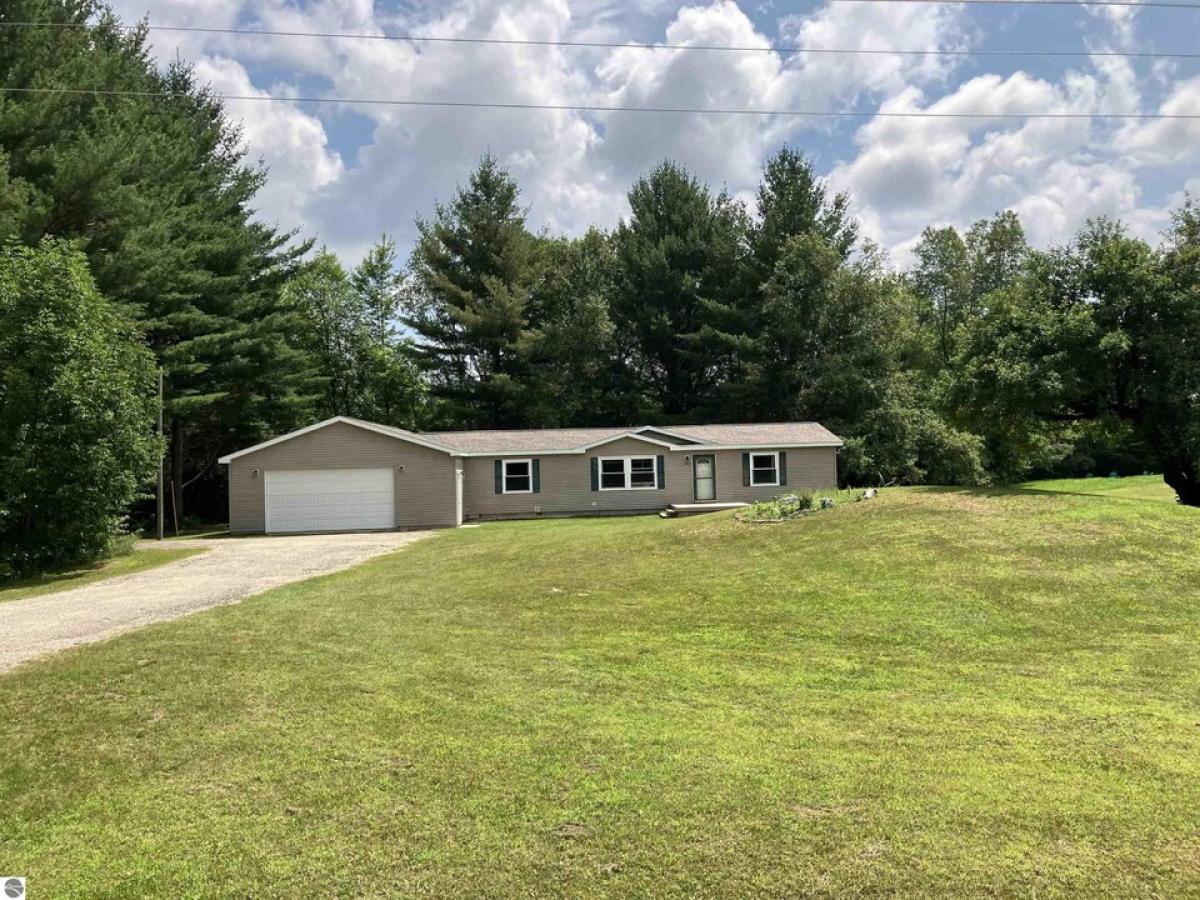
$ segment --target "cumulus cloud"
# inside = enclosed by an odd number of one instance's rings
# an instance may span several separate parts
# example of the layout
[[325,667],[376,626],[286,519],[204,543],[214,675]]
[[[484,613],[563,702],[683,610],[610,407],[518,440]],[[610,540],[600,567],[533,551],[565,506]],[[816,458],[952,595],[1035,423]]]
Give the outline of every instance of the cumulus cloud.
[[[269,178],[256,199],[262,217],[288,229],[300,223],[308,206],[341,177],[344,171],[342,158],[328,148],[325,130],[321,121],[290,104],[256,101],[231,101],[231,117],[242,111],[242,137],[250,155],[259,157],[268,168]],[[218,57],[204,57],[195,65],[196,78],[219,92],[239,96],[266,96],[268,92],[254,88],[245,69],[236,61]],[[286,93],[285,86],[275,86],[274,93]]]
[[[1159,119],[1138,122],[1129,125],[1120,131],[1115,140],[1116,147],[1132,163],[1140,165],[1176,165],[1184,163],[1200,164],[1200,119]],[[1159,112],[1200,116],[1200,76],[1176,83],[1159,108]]]
[[[1165,195],[1146,203],[1142,175],[1146,168],[1195,164],[1198,122],[1144,121],[1120,126],[1092,119],[1005,119],[1024,112],[1134,112],[1146,108],[1146,94],[1165,112],[1200,112],[1200,79],[1180,80],[1174,64],[1158,64],[1141,73],[1125,59],[1099,55],[1066,71],[970,70],[962,57],[927,55],[849,55],[773,52],[773,43],[819,49],[965,49],[984,34],[964,5],[828,4],[774,21],[733,0],[677,6],[656,0],[620,4],[607,0],[517,0],[507,4],[469,0],[388,10],[370,0],[340,0],[303,4],[293,0],[150,0],[152,22],[295,31],[426,34],[448,37],[655,42],[674,45],[734,45],[761,50],[742,52],[468,45],[399,41],[155,33],[155,51],[166,61],[179,50],[216,89],[233,93],[324,92],[327,96],[496,101],[535,104],[905,112],[988,113],[980,118],[832,120],[818,117],[615,113],[232,103],[231,115],[244,116],[247,143],[272,169],[260,206],[264,218],[303,228],[353,258],[384,230],[411,242],[414,218],[449,196],[485,150],[497,155],[521,182],[533,227],[578,233],[592,223],[611,227],[626,209],[624,195],[633,179],[664,158],[679,160],[711,184],[750,199],[764,159],[786,141],[817,153],[836,188],[850,191],[866,233],[893,251],[901,263],[925,224],[964,224],[1005,207],[1020,211],[1035,242],[1061,241],[1090,214],[1120,215],[1148,234],[1164,222]],[[1092,52],[1136,44],[1137,19],[1133,12],[1107,8],[1080,21],[1094,23],[1083,41]],[[118,0],[118,12],[136,17],[146,0]]]

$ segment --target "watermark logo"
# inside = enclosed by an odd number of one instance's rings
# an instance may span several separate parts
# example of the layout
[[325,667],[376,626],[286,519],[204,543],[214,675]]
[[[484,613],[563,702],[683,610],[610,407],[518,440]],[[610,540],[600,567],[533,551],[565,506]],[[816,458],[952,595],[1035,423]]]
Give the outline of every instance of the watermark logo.
[[22,900],[26,895],[26,885],[25,878],[13,876],[0,876],[0,881],[3,885],[4,897],[10,900]]

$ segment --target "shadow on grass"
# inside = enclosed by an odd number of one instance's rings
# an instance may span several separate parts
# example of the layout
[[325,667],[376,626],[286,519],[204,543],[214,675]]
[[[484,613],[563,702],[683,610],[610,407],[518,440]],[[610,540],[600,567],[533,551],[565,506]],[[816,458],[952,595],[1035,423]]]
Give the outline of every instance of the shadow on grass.
[[[1057,489],[1018,484],[998,486],[954,486],[920,485],[911,489],[920,492],[931,493],[931,492],[993,498],[1009,496],[1050,497],[1068,496],[1098,498],[1122,502],[1168,504],[1180,506],[1173,493],[1168,493],[1163,496],[1135,496],[1120,492],[1124,490],[1135,490],[1131,487],[1111,486],[1098,490],[1070,489]],[[1108,479],[1096,479],[1102,483],[1108,484]]]

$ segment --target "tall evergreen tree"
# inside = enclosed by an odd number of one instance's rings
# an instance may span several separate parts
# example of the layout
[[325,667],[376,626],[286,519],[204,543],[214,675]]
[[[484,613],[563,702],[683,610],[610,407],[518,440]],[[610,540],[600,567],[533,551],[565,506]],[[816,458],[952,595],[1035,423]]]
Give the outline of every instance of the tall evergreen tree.
[[646,398],[635,383],[610,312],[609,302],[617,274],[613,240],[593,228],[580,238],[555,240],[547,244],[547,274],[536,299],[541,325],[536,342],[532,346],[531,403],[537,410],[534,424],[541,426],[580,426],[638,422],[651,415]]
[[677,164],[665,162],[634,184],[628,195],[632,216],[620,223],[614,237],[618,265],[611,310],[622,342],[630,349],[630,362],[641,384],[667,420],[714,416],[719,385],[727,379],[735,363],[738,336],[744,332],[743,313],[739,303],[744,287],[747,217],[742,206],[723,193],[714,197],[706,187]]
[[404,322],[418,334],[416,350],[430,377],[442,424],[454,427],[511,427],[529,424],[529,406],[524,402],[529,351],[537,325],[533,299],[545,270],[543,241],[528,232],[516,181],[489,153],[448,204],[437,204],[432,220],[418,220],[419,237],[410,261],[411,280],[406,296]]
[[794,236],[811,233],[816,234],[843,259],[848,259],[858,237],[858,224],[849,214],[849,196],[843,193],[830,196],[824,181],[816,175],[811,161],[803,153],[785,146],[765,163],[757,193],[757,221],[751,231],[753,258],[757,267],[757,281],[760,285],[770,277],[786,243]]
[[[219,101],[182,65],[161,73],[147,54],[144,29],[124,29],[100,4],[89,0],[12,0],[0,12],[6,19],[78,24],[79,28],[0,28],[0,78],[11,87],[68,86],[102,93],[42,94],[6,93],[0,101],[0,143],[7,172],[0,182],[21,194],[21,206],[0,216],[10,234],[31,245],[45,236],[71,237],[85,252],[99,289],[137,321],[166,373],[170,474],[176,509],[182,514],[184,486],[216,481],[215,461],[221,453],[293,426],[309,414],[311,388],[309,359],[295,341],[295,314],[282,302],[281,291],[304,247],[291,245],[291,236],[253,221],[251,204],[266,174],[245,161],[239,133],[228,122]],[[102,91],[131,91],[137,96],[113,96]]]
[[[728,377],[720,388],[720,417],[725,418],[780,419],[796,408],[798,399],[779,386],[794,381],[786,360],[778,355],[774,331],[781,319],[795,316],[782,313],[780,295],[768,296],[767,287],[794,239],[805,239],[816,252],[809,276],[847,260],[854,248],[859,227],[849,214],[849,197],[842,193],[831,197],[825,182],[816,175],[810,160],[800,152],[785,146],[764,165],[757,196],[757,217],[749,229],[749,251],[741,294],[736,304],[740,312],[735,333],[726,340],[735,360]],[[814,284],[809,286],[819,291],[823,286]]]

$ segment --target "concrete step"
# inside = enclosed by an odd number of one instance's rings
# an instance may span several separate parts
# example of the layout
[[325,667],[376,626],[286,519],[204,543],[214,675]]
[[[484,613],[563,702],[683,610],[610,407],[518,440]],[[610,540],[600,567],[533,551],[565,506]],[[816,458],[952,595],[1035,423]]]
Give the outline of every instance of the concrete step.
[[695,502],[693,503],[672,503],[659,515],[665,518],[669,518],[702,514],[746,507],[749,503],[741,502]]

